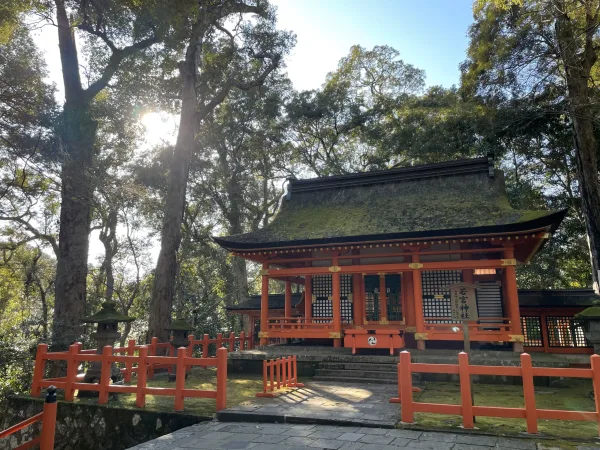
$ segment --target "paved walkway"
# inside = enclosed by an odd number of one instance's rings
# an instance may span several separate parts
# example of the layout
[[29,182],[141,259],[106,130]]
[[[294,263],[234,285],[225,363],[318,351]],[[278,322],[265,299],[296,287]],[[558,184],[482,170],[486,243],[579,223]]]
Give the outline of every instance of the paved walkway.
[[229,408],[218,414],[218,419],[226,421],[240,421],[289,422],[313,422],[340,425],[375,426],[387,428],[393,428],[398,421],[400,408],[398,404],[390,404],[389,399],[397,396],[397,386],[387,384],[360,384],[309,381],[304,388],[295,389],[272,399],[266,398],[257,398]]
[[[133,447],[133,449],[163,449],[176,450],[209,449],[213,450],[222,449],[232,450],[243,449],[268,450],[312,450],[317,449],[332,450],[392,450],[396,449],[469,450],[526,450],[547,449],[532,440],[511,439],[467,434],[427,432],[408,430],[359,427],[345,427],[320,425],[269,424],[243,423],[207,422],[185,428],[155,440]],[[581,450],[600,449],[600,447],[580,447]]]

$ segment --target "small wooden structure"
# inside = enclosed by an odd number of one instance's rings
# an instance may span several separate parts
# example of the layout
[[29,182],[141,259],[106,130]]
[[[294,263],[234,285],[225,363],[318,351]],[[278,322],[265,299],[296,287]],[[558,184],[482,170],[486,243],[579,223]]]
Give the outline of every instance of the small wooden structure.
[[[236,256],[261,264],[262,289],[259,338],[262,346],[272,339],[331,339],[334,346],[377,347],[396,349],[411,345],[423,350],[428,341],[463,341],[463,321],[468,320],[470,340],[482,342],[510,342],[520,351],[525,340],[521,323],[516,280],[516,264],[530,261],[561,223],[566,211],[528,211],[512,209],[507,199],[502,172],[494,169],[492,158],[477,158],[422,166],[304,180],[291,180],[277,216],[268,226],[250,233],[213,239]],[[273,314],[269,309],[270,279],[285,281],[283,316]],[[292,285],[302,286],[303,298],[293,305]],[[478,286],[475,294],[458,289],[461,283]]]

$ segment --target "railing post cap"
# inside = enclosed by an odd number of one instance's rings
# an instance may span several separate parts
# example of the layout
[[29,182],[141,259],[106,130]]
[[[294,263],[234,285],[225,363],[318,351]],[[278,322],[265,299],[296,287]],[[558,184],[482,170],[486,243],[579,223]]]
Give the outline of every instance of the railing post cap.
[[57,388],[53,385],[52,385],[47,388],[47,394],[45,399],[45,403],[56,403],[57,401],[57,397],[56,392],[57,394]]

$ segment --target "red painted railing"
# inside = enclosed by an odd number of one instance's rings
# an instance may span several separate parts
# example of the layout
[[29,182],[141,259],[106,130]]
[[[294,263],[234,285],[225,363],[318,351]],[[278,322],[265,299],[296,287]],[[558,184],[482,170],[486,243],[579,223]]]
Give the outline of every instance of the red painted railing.
[[[150,356],[148,346],[140,346],[128,345],[126,355],[117,355],[111,346],[104,346],[102,354],[93,354],[87,350],[81,351],[81,343],[75,343],[69,347],[69,351],[49,353],[47,344],[38,345],[31,392],[31,396],[40,396],[41,388],[53,385],[64,390],[65,401],[73,401],[75,390],[94,391],[98,392],[98,403],[103,404],[107,403],[109,393],[127,393],[136,394],[136,407],[144,407],[146,395],[174,396],[174,410],[179,411],[184,409],[184,397],[216,398],[216,410],[224,409],[226,405],[227,377],[227,349],[223,348],[217,349],[217,358],[194,358],[187,355],[189,349],[181,346],[177,351],[177,356]],[[185,377],[188,366],[216,367],[217,371],[216,390],[185,389]],[[176,366],[176,375],[175,388],[149,387],[146,380],[156,367],[172,367]],[[81,362],[101,362],[101,375],[99,384],[83,383],[77,369]],[[111,363],[121,363],[125,365],[125,376],[131,381],[131,373],[137,373],[137,385],[111,385]],[[49,379],[43,379],[46,363],[50,360],[66,361],[67,368],[65,377]],[[122,353],[122,349],[117,349],[117,353]]]
[[37,422],[42,422],[41,432],[40,436],[18,446],[12,450],[25,450],[33,447],[39,445],[40,450],[54,450],[54,443],[56,423],[57,402],[56,397],[56,387],[49,385],[42,413],[40,413],[13,426],[5,430],[0,432],[0,439],[7,438],[11,435]]
[[[458,415],[462,416],[464,428],[474,428],[474,417],[479,416],[526,419],[527,431],[534,434],[538,432],[538,419],[589,421],[598,423],[600,433],[600,355],[591,356],[591,369],[532,367],[531,356],[526,353],[521,354],[521,367],[469,365],[468,354],[461,352],[458,356],[458,364],[436,364],[412,363],[410,353],[404,350],[400,356],[398,367],[399,386],[401,403],[401,421],[407,423],[414,423],[414,413],[428,413]],[[592,412],[588,411],[577,411],[538,409],[536,405],[533,376],[576,378],[592,378],[596,410]],[[524,408],[514,408],[490,406],[473,406],[470,378],[471,375],[493,375],[522,377],[523,384]],[[412,373],[431,373],[458,374],[460,379],[461,405],[413,402]]]
[[297,359],[295,355],[271,360],[263,360],[263,391],[256,394],[256,397],[274,397],[278,394],[273,391],[283,388],[298,387],[304,387],[304,384],[298,382],[297,373]]

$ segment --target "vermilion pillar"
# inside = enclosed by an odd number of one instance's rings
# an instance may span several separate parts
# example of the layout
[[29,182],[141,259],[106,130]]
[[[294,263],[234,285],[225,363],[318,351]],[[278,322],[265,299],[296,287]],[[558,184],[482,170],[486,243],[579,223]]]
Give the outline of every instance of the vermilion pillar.
[[402,288],[404,292],[405,302],[405,308],[403,311],[403,318],[407,327],[415,327],[415,316],[413,294],[413,272],[404,272],[402,280],[403,282]]
[[[423,314],[422,285],[421,270],[418,268],[413,271],[413,277],[412,281],[413,287],[413,295],[415,318],[415,325],[416,329],[415,338],[417,342],[417,349],[421,350],[425,350],[425,340],[427,337],[425,331],[425,327]],[[412,256],[414,267],[420,266],[418,253]]]
[[385,276],[384,272],[379,274],[380,280],[380,288],[379,286],[380,293],[379,297],[380,309],[380,323],[385,324],[388,322],[387,313],[387,296],[386,289]]
[[334,347],[341,347],[341,300],[340,298],[341,294],[340,283],[341,277],[339,271],[339,257],[334,257],[332,261],[332,295],[333,317]]
[[518,293],[516,279],[516,261],[514,258],[514,248],[511,246],[506,246],[504,251],[505,261],[504,271],[505,277],[505,293],[507,300],[509,316],[511,323],[511,340],[513,343],[513,350],[516,352],[523,352],[523,338],[521,326],[521,322],[518,299]]
[[287,280],[285,282],[285,301],[284,314],[285,318],[291,318],[292,316],[292,305],[291,301],[292,297],[292,290],[291,281]]
[[308,275],[305,278],[305,316],[305,320],[306,318],[308,323],[312,316],[312,276]]
[[353,274],[352,277],[353,282],[352,286],[353,294],[352,301],[353,299],[353,321],[354,325],[363,325],[363,308],[362,304],[361,281],[361,274]]
[[267,344],[268,330],[268,308],[269,286],[269,278],[268,274],[269,264],[267,263],[263,263],[262,270],[262,275],[261,306],[260,336],[260,345],[262,346]]

